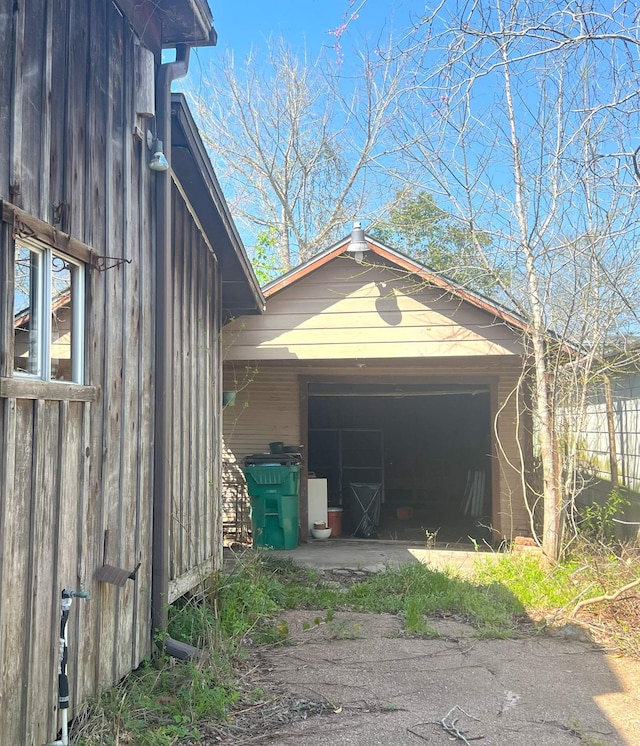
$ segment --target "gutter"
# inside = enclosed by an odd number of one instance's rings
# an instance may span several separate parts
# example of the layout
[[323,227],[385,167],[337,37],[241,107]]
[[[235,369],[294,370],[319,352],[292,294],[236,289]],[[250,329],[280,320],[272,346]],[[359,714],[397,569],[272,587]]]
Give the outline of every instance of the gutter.
[[[156,242],[156,312],[154,426],[154,467],[152,549],[152,587],[151,602],[153,639],[169,653],[177,644],[166,635],[168,623],[169,550],[172,424],[169,409],[173,388],[173,363],[169,333],[173,325],[171,243],[172,216],[171,211],[171,169],[155,174]],[[171,83],[188,73],[190,47],[185,44],[177,44],[175,61],[160,65],[156,85],[156,136],[164,143],[166,158],[171,158]],[[180,658],[191,657],[183,645],[182,655],[177,651]]]

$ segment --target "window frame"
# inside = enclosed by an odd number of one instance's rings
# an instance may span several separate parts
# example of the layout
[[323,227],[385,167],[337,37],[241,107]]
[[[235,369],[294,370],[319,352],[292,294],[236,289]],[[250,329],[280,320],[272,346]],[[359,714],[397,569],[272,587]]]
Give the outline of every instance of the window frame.
[[[86,318],[86,301],[85,282],[86,266],[82,262],[36,240],[17,237],[13,243],[14,277],[15,279],[15,264],[19,249],[23,248],[38,256],[36,287],[37,328],[36,335],[36,372],[16,370],[15,357],[15,335],[14,338],[14,356],[12,376],[16,378],[58,384],[70,384],[85,385],[85,362],[84,358]],[[55,310],[53,288],[54,273],[53,261],[57,257],[72,267],[70,291],[71,295],[71,363],[70,380],[52,377],[52,364],[54,359],[51,352],[52,344],[52,316]],[[14,286],[14,299],[16,291]]]
[[[97,400],[101,387],[85,383],[91,374],[87,358],[87,336],[90,331],[90,288],[89,271],[98,266],[99,255],[89,246],[24,211],[7,201],[0,200],[0,282],[7,291],[4,297],[0,297],[0,398],[30,399],[89,402]],[[16,245],[25,245],[32,250],[50,253],[50,257],[56,256],[73,266],[75,278],[81,289],[81,299],[72,305],[71,315],[72,336],[75,330],[76,338],[72,342],[76,347],[72,364],[71,380],[50,379],[50,367],[46,379],[42,374],[42,366],[38,375],[15,370],[14,289]],[[39,330],[39,344],[51,347],[51,305],[48,314],[40,314],[45,316],[47,336]]]

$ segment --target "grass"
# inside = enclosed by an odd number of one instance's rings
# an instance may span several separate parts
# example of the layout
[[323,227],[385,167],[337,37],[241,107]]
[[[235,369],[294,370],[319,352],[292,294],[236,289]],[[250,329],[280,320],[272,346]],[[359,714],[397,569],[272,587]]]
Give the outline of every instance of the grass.
[[79,746],[126,746],[171,746],[178,743],[197,743],[201,738],[201,723],[207,720],[224,722],[230,710],[241,701],[252,702],[261,695],[250,687],[239,686],[238,673],[241,668],[246,643],[263,644],[286,641],[288,630],[272,621],[280,606],[278,599],[282,596],[282,584],[257,561],[245,563],[231,575],[210,579],[206,594],[172,606],[169,610],[169,635],[207,652],[199,662],[176,662],[163,657],[144,664],[90,705],[87,717],[74,725],[74,742]]
[[563,563],[552,567],[543,565],[537,557],[525,554],[521,555],[504,554],[498,557],[485,558],[480,555],[475,565],[475,577],[479,583],[497,583],[514,595],[528,612],[538,610],[563,607],[576,597],[576,585],[574,575],[580,566],[577,560],[569,559]]
[[276,563],[265,557],[266,564],[280,579],[283,585],[283,600],[285,608],[310,608],[328,610],[349,610],[361,612],[398,614],[404,619],[406,630],[411,633],[422,633],[427,630],[426,617],[434,615],[459,617],[472,624],[485,635],[493,633],[501,637],[510,632],[524,613],[524,607],[514,595],[497,582],[477,583],[462,579],[450,573],[438,572],[418,563],[392,567],[345,588],[338,588],[323,582],[320,575],[309,571],[303,583],[293,582],[288,575],[288,567],[279,559]]
[[[437,617],[455,617],[474,626],[478,637],[502,638],[512,636],[526,613],[539,615],[551,610],[572,609],[577,599],[607,593],[629,581],[637,566],[637,554],[623,559],[601,551],[590,554],[584,549],[556,567],[546,567],[531,555],[505,555],[485,562],[479,554],[473,579],[463,579],[450,572],[438,572],[418,563],[388,568],[361,581],[342,584],[327,581],[321,574],[265,552],[239,559],[232,574],[210,579],[205,594],[170,607],[169,635],[208,652],[199,663],[178,663],[164,659],[145,664],[91,705],[90,717],[74,733],[77,746],[110,745],[170,746],[174,744],[194,744],[203,739],[202,725],[213,722],[223,723],[235,707],[249,707],[263,698],[263,691],[251,687],[250,681],[239,675],[248,646],[288,644],[290,634],[281,614],[285,609],[317,609],[313,624],[334,623],[336,640],[360,637],[361,629],[334,619],[336,611],[385,612],[401,616],[407,634],[435,637],[438,633],[429,621]],[[640,655],[640,632],[628,619],[620,622],[618,633],[626,642],[619,648]]]

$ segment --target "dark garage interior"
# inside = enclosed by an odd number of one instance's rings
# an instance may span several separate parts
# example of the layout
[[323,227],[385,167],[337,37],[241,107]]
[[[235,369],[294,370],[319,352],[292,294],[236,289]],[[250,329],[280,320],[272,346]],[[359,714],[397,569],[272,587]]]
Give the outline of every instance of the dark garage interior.
[[327,479],[329,507],[343,507],[343,534],[374,538],[448,543],[490,540],[491,515],[491,417],[489,389],[487,385],[369,384],[309,383],[308,440],[308,466],[310,475]]

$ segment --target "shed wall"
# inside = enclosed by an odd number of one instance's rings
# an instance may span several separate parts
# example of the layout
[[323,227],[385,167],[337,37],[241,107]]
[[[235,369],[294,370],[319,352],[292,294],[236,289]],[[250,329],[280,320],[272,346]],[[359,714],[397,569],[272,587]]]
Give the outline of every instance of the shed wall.
[[[0,288],[0,512],[0,742],[39,746],[56,738],[58,645],[62,588],[87,588],[91,601],[74,601],[69,626],[69,670],[72,708],[123,677],[151,653],[151,617],[156,257],[155,190],[156,174],[149,169],[145,130],[154,124],[137,115],[138,85],[148,85],[135,71],[140,42],[126,17],[112,0],[0,0]],[[171,437],[169,479],[172,488],[169,602],[190,588],[220,563],[220,274],[215,255],[183,192],[174,180],[172,202],[174,358],[170,406],[175,425]],[[30,380],[13,376],[13,239],[35,236],[44,244],[71,254],[85,265],[85,385]],[[155,2],[119,3],[136,14],[144,36],[159,54],[162,11]],[[131,570],[141,561],[137,577],[120,588],[96,581],[95,572],[104,564]]]
[[173,377],[171,471],[172,475],[171,498],[169,603],[181,595],[221,565],[220,489],[221,480],[220,355],[220,279],[216,257],[200,231],[179,190],[174,185],[172,200],[173,228],[172,247],[174,293],[173,302]]
[[[86,587],[93,599],[74,602],[69,623],[71,698],[73,707],[104,686],[114,683],[149,654],[152,432],[154,231],[151,219],[152,175],[146,164],[146,149],[132,135],[135,118],[134,56],[136,40],[126,20],[112,3],[99,0],[0,2],[0,198],[90,246],[97,255],[128,260],[107,270],[87,269],[86,383],[96,388],[96,395],[76,402],[67,385],[59,394],[35,385],[31,393],[6,387],[0,401],[0,692],[0,742],[40,745],[55,738],[56,731],[58,633],[61,589]],[[5,290],[0,317],[0,377],[9,382],[12,368],[12,226],[4,223],[0,234],[0,284]],[[131,570],[140,558],[143,563],[136,580],[121,588],[94,582],[94,573],[104,562]]]

